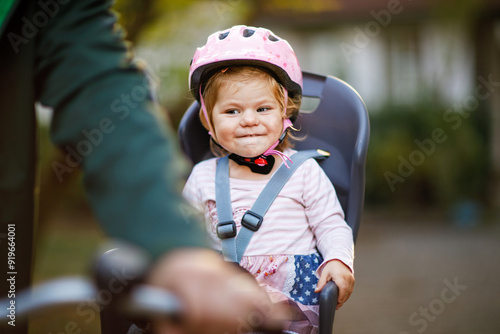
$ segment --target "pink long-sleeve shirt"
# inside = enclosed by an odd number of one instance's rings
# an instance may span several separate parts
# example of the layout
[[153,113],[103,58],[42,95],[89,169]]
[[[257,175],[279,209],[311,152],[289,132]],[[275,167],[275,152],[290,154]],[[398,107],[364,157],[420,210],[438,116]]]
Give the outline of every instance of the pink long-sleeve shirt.
[[[351,229],[344,220],[344,214],[333,186],[324,172],[314,159],[309,159],[298,168],[283,188],[265,215],[261,227],[253,236],[243,256],[276,255],[284,254],[291,255],[309,255],[319,250],[325,260],[319,268],[317,275],[325,263],[334,259],[340,260],[353,271],[354,249],[353,238]],[[216,228],[218,220],[215,202],[215,174],[218,157],[199,162],[194,168],[185,186],[183,193],[187,200],[204,214],[207,222],[207,227],[215,249],[221,249],[220,241],[216,234]],[[234,220],[239,232],[242,215],[250,209],[269,180],[246,180],[230,178],[231,198]]]

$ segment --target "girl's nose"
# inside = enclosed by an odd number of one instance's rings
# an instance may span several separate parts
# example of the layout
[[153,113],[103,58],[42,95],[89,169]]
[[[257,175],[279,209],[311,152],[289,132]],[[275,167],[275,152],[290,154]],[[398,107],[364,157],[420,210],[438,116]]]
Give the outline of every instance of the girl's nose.
[[241,124],[244,126],[249,126],[258,124],[259,121],[257,120],[259,119],[256,111],[250,110],[245,110],[242,114],[241,120]]

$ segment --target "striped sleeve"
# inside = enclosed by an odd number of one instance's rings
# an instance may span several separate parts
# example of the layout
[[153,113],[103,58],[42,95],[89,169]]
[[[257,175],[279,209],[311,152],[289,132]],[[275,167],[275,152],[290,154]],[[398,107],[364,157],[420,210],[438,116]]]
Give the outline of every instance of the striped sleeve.
[[317,240],[317,247],[324,259],[324,261],[318,270],[318,275],[327,261],[336,259],[341,261],[345,264],[353,271],[354,251],[354,247],[352,231],[344,219],[344,213],[336,194],[334,187],[322,169],[315,160],[310,159],[304,167],[308,169],[304,174],[303,178],[305,211],[311,228]]

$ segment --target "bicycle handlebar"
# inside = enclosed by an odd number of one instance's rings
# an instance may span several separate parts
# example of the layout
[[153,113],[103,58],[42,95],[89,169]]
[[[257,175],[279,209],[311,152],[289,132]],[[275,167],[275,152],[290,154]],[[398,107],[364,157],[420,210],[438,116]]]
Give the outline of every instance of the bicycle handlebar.
[[29,316],[61,307],[75,305],[86,302],[90,299],[98,299],[99,295],[108,295],[117,307],[119,312],[133,318],[178,317],[182,312],[181,304],[174,294],[163,289],[141,283],[149,268],[151,262],[147,254],[129,246],[121,245],[106,252],[96,261],[93,274],[95,281],[78,277],[69,277],[50,281],[36,286],[32,289],[28,289],[16,294],[15,299],[0,299],[0,328],[8,325],[9,316],[20,322],[26,321]]
[[[0,327],[7,325],[10,313],[14,315],[16,321],[24,322],[30,316],[38,314],[62,307],[81,304],[98,295],[99,291],[92,281],[76,277],[70,278],[68,277],[47,282],[39,285],[30,290],[23,291],[16,296],[14,307],[9,308],[11,304],[9,299],[4,299],[0,300],[0,317],[7,320],[0,322]],[[122,312],[133,317],[174,317],[180,315],[182,308],[180,303],[174,295],[166,290],[146,285],[139,284],[131,288],[129,295],[121,301]]]

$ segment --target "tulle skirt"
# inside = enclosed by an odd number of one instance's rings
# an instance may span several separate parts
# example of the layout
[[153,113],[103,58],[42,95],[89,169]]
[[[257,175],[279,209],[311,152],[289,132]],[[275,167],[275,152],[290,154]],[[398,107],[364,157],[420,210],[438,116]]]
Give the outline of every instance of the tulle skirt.
[[316,270],[323,260],[319,253],[315,253],[308,255],[283,255],[261,256],[244,256],[240,264],[245,269],[250,272],[265,289],[268,293],[273,303],[283,303],[289,306],[291,311],[292,320],[286,324],[286,329],[292,333],[305,334],[314,334],[318,333],[319,316],[319,294],[314,292],[318,281],[316,274]]

